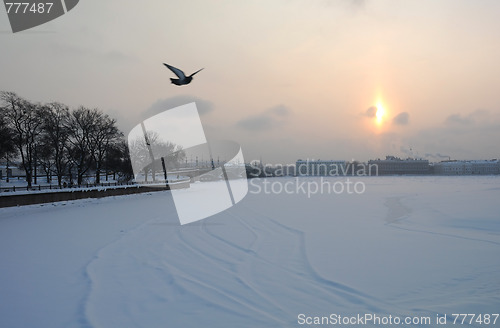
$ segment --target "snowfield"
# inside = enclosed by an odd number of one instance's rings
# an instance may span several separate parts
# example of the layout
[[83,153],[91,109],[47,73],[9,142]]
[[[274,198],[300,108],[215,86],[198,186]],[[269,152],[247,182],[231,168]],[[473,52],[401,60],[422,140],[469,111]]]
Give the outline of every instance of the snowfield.
[[[0,327],[306,327],[297,318],[336,315],[346,316],[369,313],[385,316],[430,316],[435,326],[436,315],[448,315],[448,326],[453,327],[452,313],[494,314],[500,311],[500,177],[358,177],[349,179],[367,184],[364,194],[314,194],[309,198],[303,194],[266,194],[251,186],[245,199],[228,210],[201,221],[181,226],[169,191],[0,209]],[[271,182],[284,183],[295,178],[273,178]],[[490,327],[500,327],[500,319]],[[302,178],[309,182],[319,178]],[[328,178],[334,181],[345,178]]]

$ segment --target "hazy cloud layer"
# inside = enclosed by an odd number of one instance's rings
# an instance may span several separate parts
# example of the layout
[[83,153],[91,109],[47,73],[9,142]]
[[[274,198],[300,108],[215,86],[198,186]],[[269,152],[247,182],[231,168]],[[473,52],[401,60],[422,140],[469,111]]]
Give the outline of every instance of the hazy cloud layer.
[[283,105],[278,105],[267,110],[260,114],[250,116],[237,122],[237,126],[250,131],[262,131],[271,129],[281,125],[285,123],[286,119],[291,113],[290,109]]
[[393,124],[400,125],[407,125],[409,122],[409,114],[406,112],[402,112],[393,118]]
[[500,158],[500,147],[492,147],[492,140],[500,140],[500,113],[479,110],[471,112],[451,115],[432,127],[421,129],[404,135],[400,133],[388,132],[374,136],[370,148],[375,148],[380,156],[391,155],[402,157],[425,158],[433,162],[438,162],[449,158],[461,160],[476,159],[487,159]]
[[[441,125],[431,128],[421,130],[411,138],[414,149],[417,148],[425,152],[425,157],[433,157],[440,160],[450,157],[453,159],[487,159],[500,157],[500,148],[496,147],[496,149],[492,147],[492,140],[499,140],[500,136],[500,115],[491,113],[483,110],[478,110],[471,113],[463,115],[459,114],[450,115]],[[490,154],[485,158],[481,154]]]
[[[299,157],[368,159],[392,153],[401,157],[400,145],[411,146],[421,154],[448,154],[453,158],[500,157],[500,149],[497,144],[500,139],[498,90],[500,45],[498,41],[500,1],[487,1],[471,10],[470,1],[449,1],[439,6],[433,1],[310,0],[260,1],[229,1],[217,6],[203,0],[157,2],[152,6],[123,6],[123,1],[108,0],[105,7],[101,2],[88,1],[65,18],[55,20],[28,33],[10,34],[7,15],[0,15],[0,23],[4,22],[0,68],[0,90],[11,90],[28,99],[41,102],[60,101],[73,108],[82,104],[112,112],[125,132],[145,118],[172,107],[196,101],[205,127],[211,125],[218,139],[240,139],[267,158],[293,160]],[[190,73],[201,67],[207,67],[189,86],[178,88],[170,83],[171,73],[161,63],[165,61],[174,64]],[[393,122],[395,116],[404,111],[410,112],[409,125],[398,125]],[[376,108],[367,108],[380,103],[387,107],[386,116],[376,120]],[[489,109],[491,116],[473,112],[478,107]],[[268,107],[282,103],[288,107],[267,112]],[[288,150],[279,137],[295,145]],[[187,18],[177,13],[190,13]],[[451,24],[465,21],[469,24]],[[393,133],[385,139],[384,133]]]

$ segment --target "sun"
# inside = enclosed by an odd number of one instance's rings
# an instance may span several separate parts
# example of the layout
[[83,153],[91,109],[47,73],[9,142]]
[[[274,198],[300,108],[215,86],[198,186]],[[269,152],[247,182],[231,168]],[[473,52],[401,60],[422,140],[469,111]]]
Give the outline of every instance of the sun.
[[381,124],[384,118],[385,114],[385,110],[382,104],[379,101],[376,106],[377,110],[375,115],[378,124]]

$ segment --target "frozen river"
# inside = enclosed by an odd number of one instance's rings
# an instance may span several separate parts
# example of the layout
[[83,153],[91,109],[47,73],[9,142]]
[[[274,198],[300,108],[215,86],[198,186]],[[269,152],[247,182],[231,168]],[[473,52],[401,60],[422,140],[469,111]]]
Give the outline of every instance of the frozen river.
[[[455,313],[494,314],[500,312],[500,177],[351,177],[352,182],[362,182],[365,188],[362,193],[316,193],[308,195],[291,188],[291,192],[264,192],[264,180],[254,180],[245,199],[230,209],[202,221],[180,226],[169,191],[163,192],[0,209],[0,327],[300,327],[326,316],[329,320],[367,314],[405,318],[431,318],[433,327],[437,318],[447,315],[450,328]],[[275,184],[296,183],[295,178],[274,178],[266,181]],[[342,178],[329,178],[329,182],[346,181]],[[319,178],[302,178],[308,183]]]

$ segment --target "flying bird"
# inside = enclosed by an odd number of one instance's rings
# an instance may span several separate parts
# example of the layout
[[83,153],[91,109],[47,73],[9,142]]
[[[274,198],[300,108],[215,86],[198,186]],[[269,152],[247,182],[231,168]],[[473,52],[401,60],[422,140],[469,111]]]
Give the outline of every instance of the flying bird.
[[183,71],[175,67],[169,65],[165,63],[163,63],[166,67],[172,71],[178,78],[179,79],[170,78],[172,84],[179,85],[177,86],[185,85],[189,84],[192,80],[194,75],[204,69],[204,68],[201,69],[195,72],[188,76],[185,75]]

